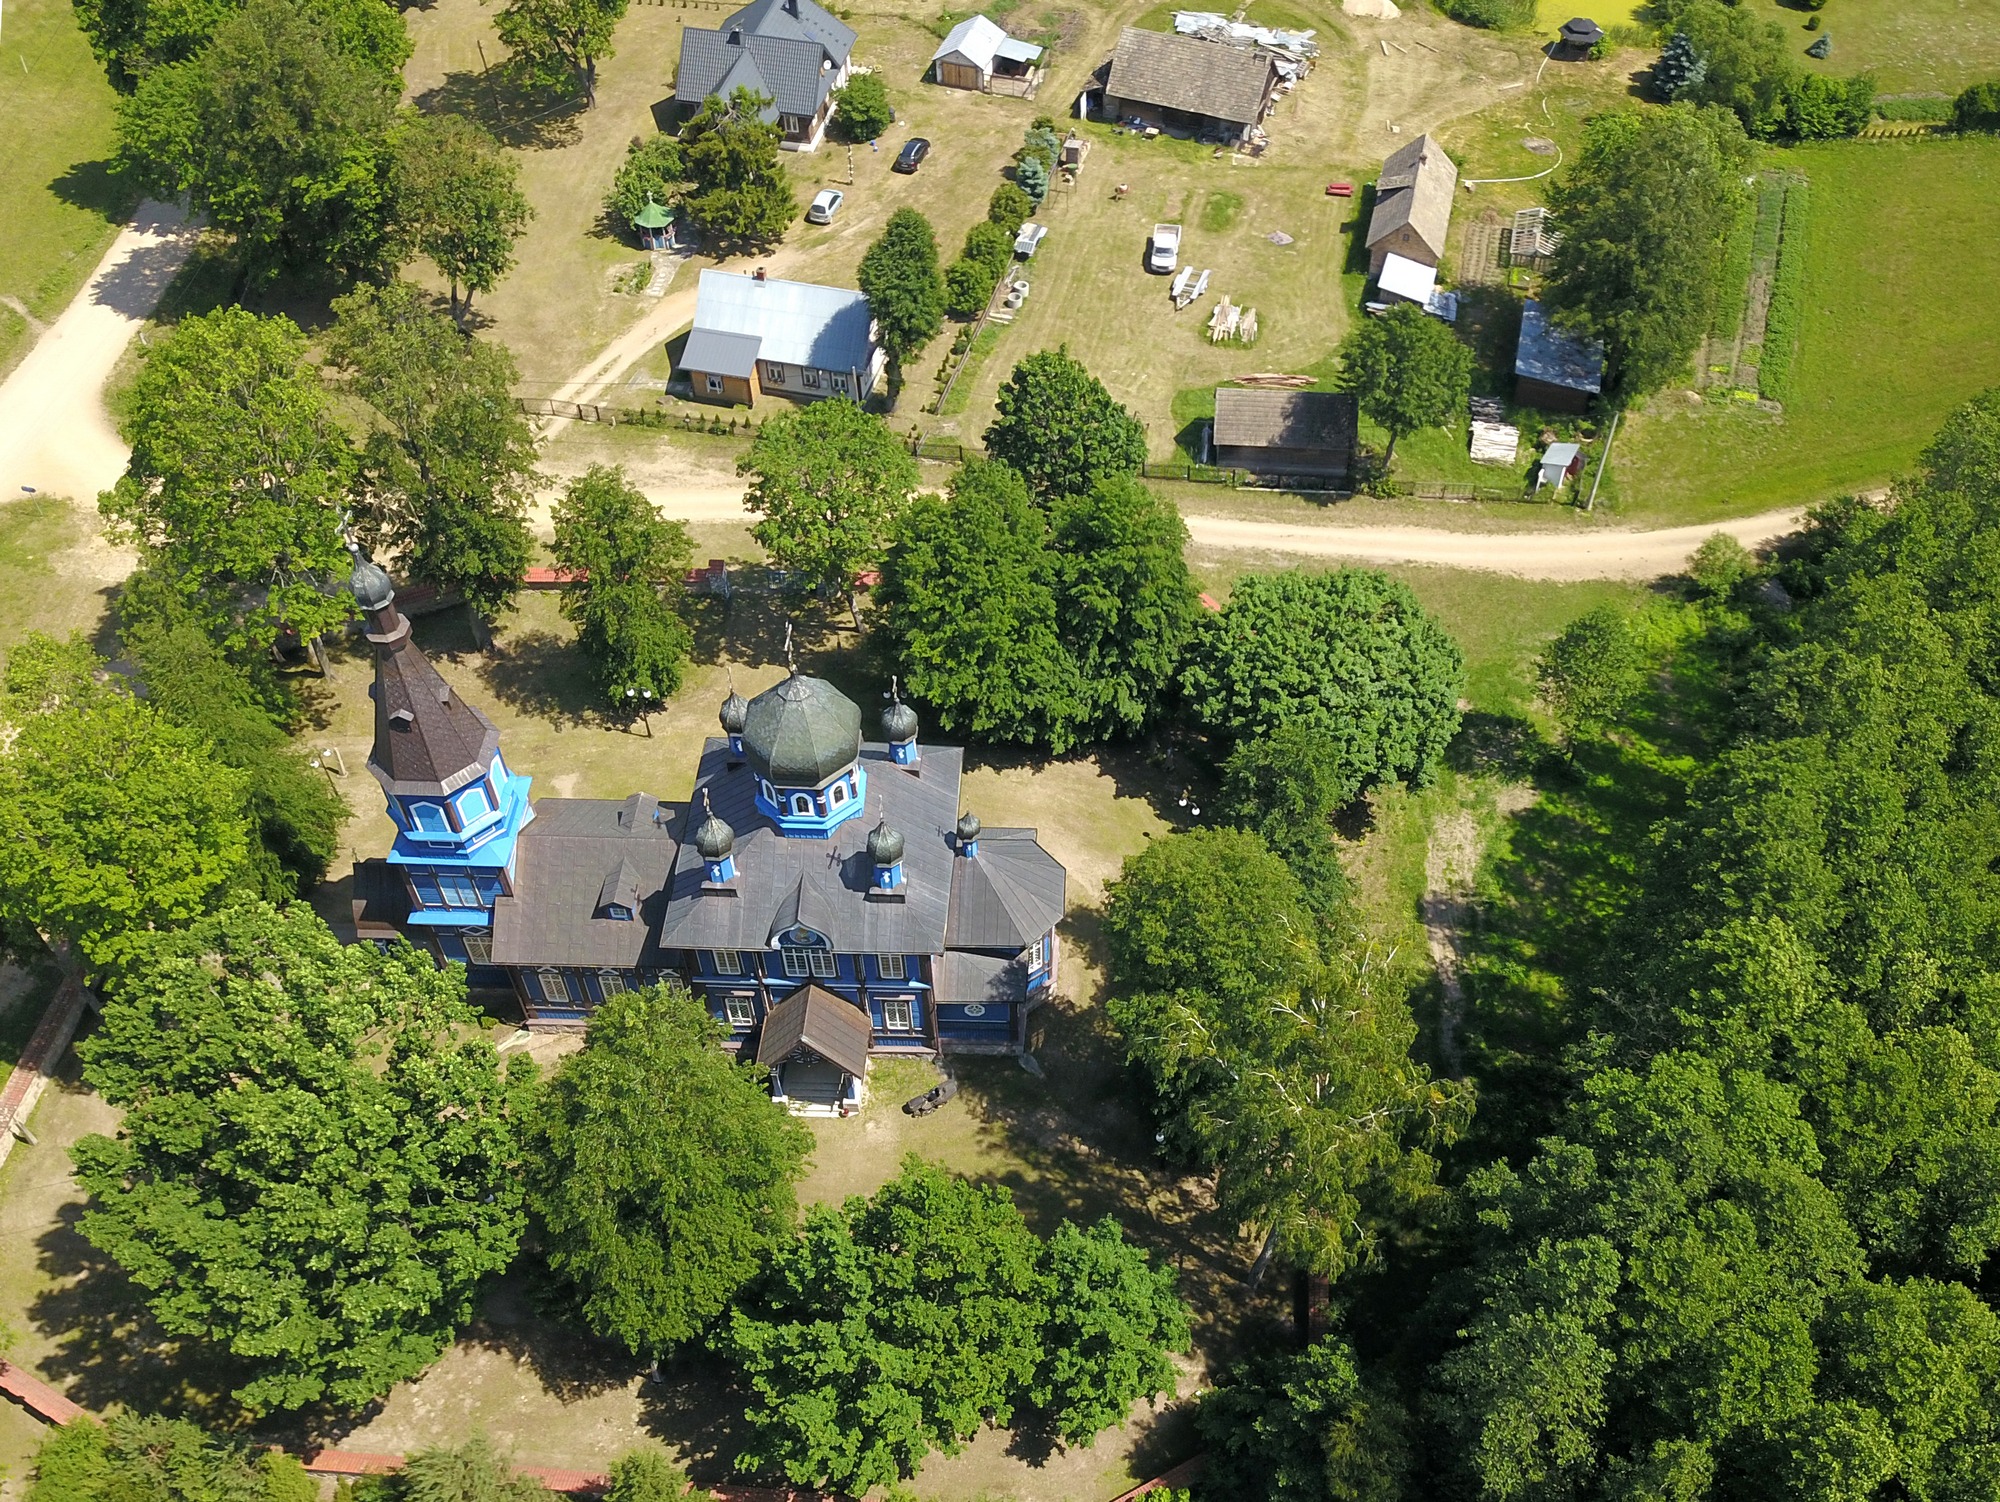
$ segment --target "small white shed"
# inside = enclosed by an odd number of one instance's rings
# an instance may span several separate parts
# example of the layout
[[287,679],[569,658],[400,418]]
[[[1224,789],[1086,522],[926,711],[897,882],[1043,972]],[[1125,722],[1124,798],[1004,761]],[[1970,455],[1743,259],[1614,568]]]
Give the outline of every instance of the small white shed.
[[1043,53],[1041,47],[1011,38],[1000,26],[984,15],[973,15],[954,26],[931,58],[931,73],[936,82],[945,86],[978,91],[990,91],[994,78],[1023,78],[1031,72]]
[[1552,485],[1559,493],[1566,480],[1580,474],[1582,467],[1581,447],[1575,442],[1558,442],[1550,445],[1543,454],[1536,473],[1536,491],[1544,485]]

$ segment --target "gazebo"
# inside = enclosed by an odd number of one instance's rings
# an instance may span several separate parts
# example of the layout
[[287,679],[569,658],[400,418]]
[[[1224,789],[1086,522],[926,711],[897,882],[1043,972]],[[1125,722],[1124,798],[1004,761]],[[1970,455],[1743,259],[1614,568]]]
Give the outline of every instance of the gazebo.
[[660,205],[649,196],[643,207],[631,217],[630,223],[638,236],[642,247],[651,250],[664,250],[672,247],[674,212],[670,209]]
[[1559,32],[1558,47],[1560,55],[1576,58],[1587,57],[1605,35],[1601,27],[1593,20],[1583,17],[1576,17],[1564,23]]

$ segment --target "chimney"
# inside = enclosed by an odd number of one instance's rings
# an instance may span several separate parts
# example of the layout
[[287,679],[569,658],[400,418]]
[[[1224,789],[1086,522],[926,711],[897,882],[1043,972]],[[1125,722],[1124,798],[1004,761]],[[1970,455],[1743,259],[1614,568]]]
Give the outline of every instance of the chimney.
[[756,282],[763,283],[767,278],[767,273],[764,267],[760,266],[755,268],[752,274],[753,278]]

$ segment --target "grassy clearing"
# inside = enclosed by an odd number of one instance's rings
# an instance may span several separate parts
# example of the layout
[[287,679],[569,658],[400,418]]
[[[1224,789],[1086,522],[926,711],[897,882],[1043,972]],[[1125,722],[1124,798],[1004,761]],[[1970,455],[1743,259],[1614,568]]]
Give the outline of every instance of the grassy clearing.
[[1572,16],[1582,16],[1594,20],[1607,31],[1615,27],[1641,24],[1641,13],[1647,0],[1538,0],[1534,26],[1538,33],[1553,35]]
[[2000,274],[2000,140],[1982,138],[1898,143],[1825,143],[1786,151],[1781,163],[1812,181],[1792,389],[1781,418],[1737,404],[1695,405],[1677,390],[1664,393],[1620,431],[1618,464],[1628,515],[1685,522],[1817,499],[1882,483],[1907,466],[1953,408],[2000,379],[2000,303],[1981,297],[1930,294],[1938,266],[1951,266],[1957,286],[1980,288]]
[[1891,5],[1870,0],[1836,0],[1820,13],[1823,30],[1835,36],[1832,54],[1823,62],[1804,56],[1804,49],[1814,36],[1802,29],[1809,13],[1779,0],[1742,0],[1747,8],[1781,25],[1795,40],[1801,66],[1838,75],[1872,73],[1885,93],[1955,92],[1970,83],[2000,74],[2000,31],[1990,7],[1961,0],[1905,0]]
[[80,631],[103,642],[110,590],[129,570],[129,557],[104,542],[94,509],[86,510],[60,498],[36,496],[10,500],[0,507],[0,664],[10,646],[28,632],[39,630],[61,635]]
[[8,6],[0,51],[0,118],[11,122],[8,150],[0,161],[0,204],[5,204],[5,233],[0,235],[0,375],[17,363],[41,324],[53,319],[92,271],[134,203],[134,193],[107,165],[113,142],[112,94],[66,0],[16,0]]

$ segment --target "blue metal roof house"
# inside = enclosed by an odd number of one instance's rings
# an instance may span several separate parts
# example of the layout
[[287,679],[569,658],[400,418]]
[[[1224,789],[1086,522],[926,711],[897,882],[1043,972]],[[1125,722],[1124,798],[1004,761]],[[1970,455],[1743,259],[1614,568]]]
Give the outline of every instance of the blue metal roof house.
[[695,319],[677,368],[689,378],[695,399],[735,405],[751,405],[756,394],[785,396],[802,401],[840,395],[862,401],[873,392],[887,363],[865,295],[855,290],[710,269],[700,272]]
[[1604,349],[1598,342],[1560,331],[1551,324],[1536,300],[1524,301],[1515,367],[1517,404],[1543,410],[1577,412],[1586,411],[1592,399],[1603,391]]
[[710,96],[729,96],[740,86],[772,99],[762,118],[782,126],[784,149],[811,151],[819,145],[832,112],[832,94],[845,84],[856,33],[813,0],[754,0],[711,30],[688,26],[683,33],[674,93],[676,103],[692,111]]

